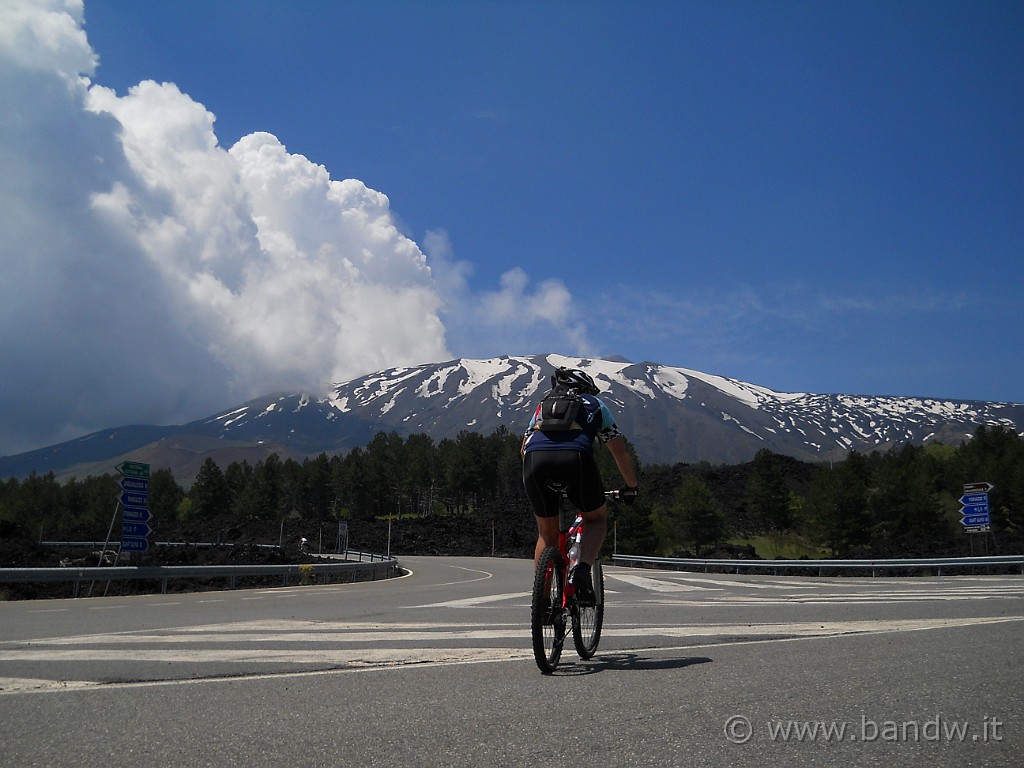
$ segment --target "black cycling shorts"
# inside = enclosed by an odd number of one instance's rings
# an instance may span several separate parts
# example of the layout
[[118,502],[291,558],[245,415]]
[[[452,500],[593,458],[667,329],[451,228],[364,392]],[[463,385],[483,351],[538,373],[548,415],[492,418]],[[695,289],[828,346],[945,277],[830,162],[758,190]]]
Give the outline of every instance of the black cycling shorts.
[[605,502],[602,480],[593,453],[570,450],[534,450],[526,453],[523,463],[523,480],[525,489],[536,516],[543,517],[552,517],[558,514],[560,505],[560,492],[549,485],[553,482],[564,484],[569,501],[579,510],[589,512],[599,509]]

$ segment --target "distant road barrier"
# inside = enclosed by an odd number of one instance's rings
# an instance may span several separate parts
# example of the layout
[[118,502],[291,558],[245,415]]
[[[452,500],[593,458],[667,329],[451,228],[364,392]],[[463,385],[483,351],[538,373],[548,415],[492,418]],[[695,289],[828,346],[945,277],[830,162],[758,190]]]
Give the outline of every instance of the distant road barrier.
[[941,577],[944,569],[975,568],[993,566],[1018,566],[1024,576],[1024,555],[1007,555],[949,558],[883,559],[875,560],[774,560],[675,558],[614,554],[613,561],[618,564],[668,568],[679,570],[702,570],[707,573],[710,569],[733,570],[737,573],[744,569],[770,571],[777,575],[780,570],[795,569],[816,569],[819,576],[831,569],[846,571],[857,569],[866,571],[870,570],[873,577],[881,570],[909,569],[913,570],[932,569]]
[[[222,548],[247,547],[262,549],[281,550],[280,545],[270,544],[243,544],[181,541],[154,541],[149,545],[153,547]],[[105,549],[115,553],[118,545],[117,541],[89,541],[85,540],[69,541],[49,541],[45,540],[39,542],[40,546],[93,548],[99,550]],[[360,561],[383,561],[391,558],[382,554],[363,552],[347,549],[344,551],[345,559]],[[337,558],[339,553],[315,553],[318,557]],[[311,550],[308,554],[314,554]]]
[[326,563],[271,565],[163,566],[118,566],[35,568],[0,568],[0,583],[73,582],[73,597],[79,597],[81,583],[120,580],[156,580],[160,582],[162,593],[166,594],[169,579],[227,579],[229,589],[235,588],[238,578],[281,576],[283,586],[287,586],[294,580],[298,583],[315,582],[321,577],[327,579],[338,574],[350,581],[359,581],[383,579],[399,575],[398,558],[349,550],[348,557],[358,559]]

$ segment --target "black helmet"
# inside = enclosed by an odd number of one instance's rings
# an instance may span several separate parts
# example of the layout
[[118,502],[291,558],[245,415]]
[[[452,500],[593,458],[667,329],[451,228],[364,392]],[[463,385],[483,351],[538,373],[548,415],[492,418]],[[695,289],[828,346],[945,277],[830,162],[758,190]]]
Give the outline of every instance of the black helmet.
[[579,370],[559,367],[551,377],[552,386],[564,385],[575,388],[586,394],[597,395],[600,391],[592,378],[587,374]]

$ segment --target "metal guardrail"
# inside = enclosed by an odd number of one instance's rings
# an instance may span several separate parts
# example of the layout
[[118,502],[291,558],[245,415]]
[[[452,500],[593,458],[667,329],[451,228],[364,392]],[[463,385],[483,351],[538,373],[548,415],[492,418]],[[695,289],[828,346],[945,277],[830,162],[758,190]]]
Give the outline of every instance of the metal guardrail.
[[[245,544],[180,541],[154,541],[149,544],[155,547],[223,548],[246,547],[280,550],[282,546],[273,544]],[[96,548],[101,551],[117,552],[118,541],[108,541],[104,542],[83,540],[69,541],[48,541],[44,540],[39,542],[40,546]],[[307,552],[307,554],[314,554],[319,557],[334,558],[340,557],[347,560],[366,561],[382,561],[392,559],[388,555],[351,550],[346,548],[342,553],[336,553],[318,552],[318,553]]]
[[[231,548],[238,547],[281,550],[281,546],[277,544],[245,544],[187,541],[151,541],[150,547],[179,547],[202,548]],[[60,541],[43,540],[38,543],[42,546],[55,547],[105,548],[116,551],[119,541],[98,541],[82,540]],[[345,550],[350,554],[361,555],[368,559],[387,559],[386,555],[374,553],[361,553],[354,550]],[[316,554],[323,556],[338,554],[325,552]]]
[[358,556],[358,560],[327,563],[272,565],[166,566],[116,566],[37,568],[0,568],[0,583],[73,582],[73,597],[79,597],[81,583],[118,580],[160,580],[162,595],[167,592],[168,581],[172,579],[189,578],[193,579],[226,578],[230,589],[235,588],[238,578],[253,577],[282,576],[282,586],[288,586],[293,578],[300,582],[341,574],[352,576],[354,580],[373,580],[394,577],[399,570],[397,558],[390,558],[377,554],[350,551],[348,556]]
[[820,577],[826,570],[833,569],[845,571],[857,569],[870,570],[873,577],[878,575],[879,570],[912,569],[931,569],[936,571],[936,575],[943,576],[943,569],[997,566],[1018,566],[1024,576],[1024,555],[1005,555],[951,558],[933,558],[854,560],[770,560],[675,558],[613,554],[612,559],[619,564],[656,566],[687,570],[701,570],[708,572],[710,568],[732,570],[739,574],[741,569],[773,571],[776,575],[780,570],[795,569],[816,569]]

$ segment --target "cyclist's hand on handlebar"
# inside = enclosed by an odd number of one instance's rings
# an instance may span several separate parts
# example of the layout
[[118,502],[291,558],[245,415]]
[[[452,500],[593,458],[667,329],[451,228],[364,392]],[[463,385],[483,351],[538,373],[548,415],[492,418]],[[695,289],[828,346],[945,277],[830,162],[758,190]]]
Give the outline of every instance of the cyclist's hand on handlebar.
[[638,486],[624,486],[617,490],[617,497],[622,501],[629,503],[633,503],[637,498],[639,490]]

